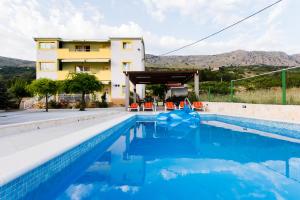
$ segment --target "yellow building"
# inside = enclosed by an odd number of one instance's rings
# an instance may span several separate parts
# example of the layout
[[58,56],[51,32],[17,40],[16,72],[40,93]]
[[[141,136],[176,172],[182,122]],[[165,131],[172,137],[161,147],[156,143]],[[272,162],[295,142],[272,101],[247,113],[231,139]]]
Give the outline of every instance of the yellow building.
[[[110,38],[106,40],[68,40],[60,38],[33,38],[36,42],[37,57],[36,62],[36,78],[49,78],[55,80],[64,80],[68,78],[71,73],[87,73],[95,75],[105,86],[104,91],[101,92],[107,92],[107,101],[117,105],[124,105],[125,95],[124,89],[125,85],[125,80],[123,71],[144,71],[145,69],[144,63],[145,53],[144,43],[142,38]],[[142,98],[144,97],[145,87],[142,85],[138,85],[136,89],[138,95]]]

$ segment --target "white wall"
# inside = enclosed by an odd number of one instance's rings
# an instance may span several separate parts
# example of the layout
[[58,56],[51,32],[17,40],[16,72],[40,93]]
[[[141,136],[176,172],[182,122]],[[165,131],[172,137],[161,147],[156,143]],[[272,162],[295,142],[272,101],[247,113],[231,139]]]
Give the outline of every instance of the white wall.
[[37,60],[48,61],[55,61],[56,63],[57,57],[57,53],[56,49],[54,50],[46,49],[48,50],[37,50],[37,55],[36,53],[37,59]]
[[[56,65],[57,59],[57,54],[56,49],[54,50],[49,49],[45,50],[41,50],[39,49],[38,48],[36,56],[38,58],[36,59],[37,61],[36,65],[39,67],[40,64],[37,62],[47,62],[52,61],[50,62],[55,62],[55,66]],[[55,71],[51,72],[41,71],[37,71],[36,75],[36,79],[42,78],[46,78],[54,80],[57,80],[58,78],[57,72]]]
[[42,78],[46,78],[54,80],[57,80],[58,78],[57,72],[53,71],[55,72],[40,72],[42,71],[36,73],[36,79]]
[[[111,60],[112,82],[112,98],[123,98],[126,96],[122,95],[122,85],[125,85],[125,76],[122,70],[122,62],[130,62],[130,71],[143,71],[145,70],[144,61],[144,47],[141,39],[129,40],[132,41],[132,48],[127,50],[124,50],[122,46],[122,39],[112,39],[111,42],[111,53],[112,55]],[[145,86],[143,85],[137,85],[137,91],[138,95],[142,98],[144,98]],[[120,87],[114,87],[115,83],[120,85]],[[133,87],[131,87],[131,90],[133,90]]]
[[268,120],[283,121],[296,123],[300,123],[300,106],[292,105],[275,105],[257,104],[235,103],[230,103],[210,102],[204,102],[207,107],[207,111],[212,113],[228,115],[239,116],[243,117],[263,119]]

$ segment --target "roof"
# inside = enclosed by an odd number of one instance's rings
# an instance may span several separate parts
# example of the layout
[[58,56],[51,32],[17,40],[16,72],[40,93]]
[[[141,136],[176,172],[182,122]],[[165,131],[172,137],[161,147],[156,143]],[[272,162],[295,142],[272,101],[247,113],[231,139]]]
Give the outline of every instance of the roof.
[[111,40],[127,40],[125,39],[132,40],[139,40],[143,41],[143,38],[141,37],[112,37],[105,39],[65,39],[57,37],[36,37],[35,36],[34,41],[41,41],[39,40],[45,41],[54,40],[66,42],[109,42]]
[[61,38],[57,37],[37,37],[33,38],[34,40],[35,41],[44,40],[42,41],[55,40],[61,40]]
[[196,71],[177,71],[169,72],[163,71],[159,72],[137,71],[132,71],[124,72],[124,73],[129,75],[129,80],[134,84],[162,84],[179,83],[183,84],[189,81],[194,78],[194,74],[198,72],[198,71],[194,70]]
[[133,40],[143,40],[143,37],[111,37],[108,39],[113,40],[120,40],[124,39],[124,40],[128,39]]
[[108,42],[111,40],[107,39],[62,39],[59,41],[68,42]]

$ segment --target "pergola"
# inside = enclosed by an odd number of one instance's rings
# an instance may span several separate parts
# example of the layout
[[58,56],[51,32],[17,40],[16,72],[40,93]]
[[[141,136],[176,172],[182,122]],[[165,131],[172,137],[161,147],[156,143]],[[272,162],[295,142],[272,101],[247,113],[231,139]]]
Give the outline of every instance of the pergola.
[[130,71],[124,72],[125,76],[125,107],[127,111],[129,105],[130,89],[130,82],[133,84],[134,88],[134,102],[136,102],[136,85],[139,84],[174,84],[178,83],[182,84],[186,83],[192,79],[194,78],[194,88],[195,94],[198,98],[199,96],[199,74],[198,70],[195,70],[191,71],[174,71],[170,72],[166,71],[157,72],[139,71]]

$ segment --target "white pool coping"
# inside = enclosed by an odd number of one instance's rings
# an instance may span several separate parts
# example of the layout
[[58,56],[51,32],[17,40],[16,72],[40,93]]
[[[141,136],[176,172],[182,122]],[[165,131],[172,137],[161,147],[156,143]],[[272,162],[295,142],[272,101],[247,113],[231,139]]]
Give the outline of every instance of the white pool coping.
[[111,120],[105,122],[73,133],[35,146],[19,151],[14,154],[4,157],[0,157],[0,187],[20,176],[42,164],[71,149],[104,131],[109,129],[118,124],[136,115],[132,113],[129,113]]
[[234,125],[227,123],[216,121],[202,121],[202,124],[210,125],[211,126],[218,127],[234,131],[242,132],[252,134],[258,135],[270,138],[287,141],[289,142],[296,143],[300,144],[300,139],[293,138],[276,134],[262,131],[257,130],[249,128],[244,129],[246,128],[240,126]]
[[250,116],[235,114],[227,114],[216,112],[198,112],[201,116],[201,114],[208,115],[216,115],[223,116],[234,117],[241,118],[261,120],[265,121],[274,122],[285,123],[296,124],[300,124],[300,121],[288,120],[286,120],[282,119],[282,120],[274,118],[268,118],[268,119],[261,117],[254,116]]

